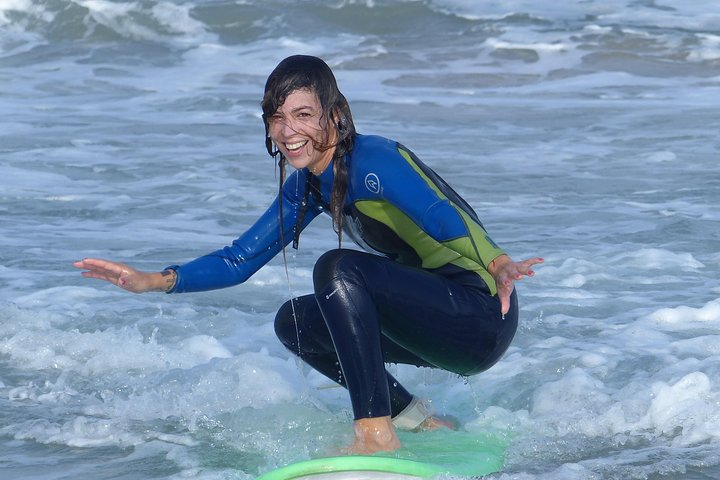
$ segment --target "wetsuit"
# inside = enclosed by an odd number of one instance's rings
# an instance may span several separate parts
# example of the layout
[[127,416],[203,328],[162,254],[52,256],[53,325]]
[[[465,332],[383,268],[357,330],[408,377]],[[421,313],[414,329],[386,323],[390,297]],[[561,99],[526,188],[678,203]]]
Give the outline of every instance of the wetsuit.
[[[503,318],[493,279],[486,269],[490,262],[503,253],[488,236],[474,211],[444,181],[401,144],[381,137],[356,135],[353,151],[346,156],[348,186],[344,207],[343,232],[365,251],[343,249],[331,250],[320,257],[313,270],[314,293],[294,299],[279,308],[274,327],[284,345],[321,373],[349,389],[355,419],[399,414],[413,398],[385,369],[385,362],[437,367],[463,375],[475,374],[492,366],[507,349],[517,328],[517,299],[513,292],[510,311]],[[252,227],[229,246],[180,266],[174,266],[178,279],[172,292],[200,291],[231,286],[245,281],[279,252],[284,245],[297,238],[300,231],[322,212],[328,212],[333,179],[332,165],[317,177],[305,169],[292,172],[282,187],[282,210],[277,198]]]

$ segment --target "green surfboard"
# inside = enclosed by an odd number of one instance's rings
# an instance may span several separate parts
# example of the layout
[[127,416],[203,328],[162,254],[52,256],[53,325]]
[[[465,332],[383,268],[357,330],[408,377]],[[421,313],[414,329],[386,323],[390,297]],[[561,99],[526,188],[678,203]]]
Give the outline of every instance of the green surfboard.
[[367,456],[360,455],[327,457],[300,461],[271,471],[259,476],[259,480],[414,480],[433,477],[442,474],[475,477],[499,471],[503,468],[505,450],[510,442],[503,436],[444,430],[404,435],[401,439],[404,447],[397,452]]

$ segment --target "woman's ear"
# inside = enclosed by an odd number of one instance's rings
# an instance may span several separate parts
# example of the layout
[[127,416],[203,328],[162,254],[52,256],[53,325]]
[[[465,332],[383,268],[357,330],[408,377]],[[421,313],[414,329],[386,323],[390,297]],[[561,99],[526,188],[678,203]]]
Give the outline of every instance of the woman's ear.
[[343,116],[339,109],[336,108],[333,112],[332,116],[333,120],[333,122],[338,129],[339,130],[341,130],[344,126]]
[[335,108],[334,110],[333,108],[333,116],[332,114],[333,119],[333,123],[334,123],[336,127],[341,128],[343,123],[342,118],[342,113],[341,113],[339,108]]

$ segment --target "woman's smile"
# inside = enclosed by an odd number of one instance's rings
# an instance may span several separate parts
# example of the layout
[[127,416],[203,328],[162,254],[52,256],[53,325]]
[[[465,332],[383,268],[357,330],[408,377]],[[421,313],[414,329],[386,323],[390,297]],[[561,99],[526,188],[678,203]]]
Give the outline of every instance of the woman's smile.
[[299,142],[290,144],[285,143],[287,144],[285,145],[288,150],[296,150],[300,148],[306,144],[308,142],[306,141],[301,141],[303,142]]

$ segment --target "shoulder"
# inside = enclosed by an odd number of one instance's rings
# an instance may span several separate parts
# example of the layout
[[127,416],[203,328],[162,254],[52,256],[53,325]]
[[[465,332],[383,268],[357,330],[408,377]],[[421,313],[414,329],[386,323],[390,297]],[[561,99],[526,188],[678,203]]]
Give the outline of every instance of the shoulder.
[[358,135],[349,164],[349,181],[358,195],[362,192],[371,197],[388,197],[392,192],[403,191],[414,187],[418,181],[422,181],[412,162],[413,157],[408,150],[396,141],[380,136]]
[[399,145],[398,142],[384,137],[372,135],[357,135],[352,153],[350,162],[352,170],[357,172],[384,171],[394,166],[401,157],[398,150]]
[[362,156],[394,152],[397,153],[398,142],[381,136],[373,135],[364,135],[358,134],[355,138],[353,152],[353,156]]
[[384,184],[389,178],[394,177],[401,157],[398,152],[398,142],[384,137],[372,135],[357,135],[349,162],[348,171],[349,183],[354,186],[356,192],[367,190],[373,196],[381,193],[380,184],[382,178]]

